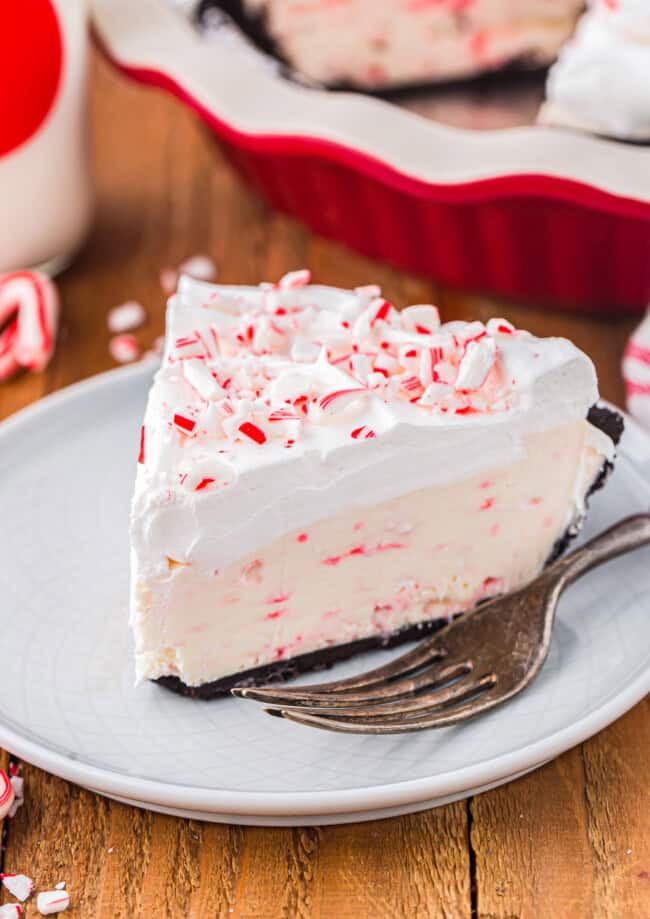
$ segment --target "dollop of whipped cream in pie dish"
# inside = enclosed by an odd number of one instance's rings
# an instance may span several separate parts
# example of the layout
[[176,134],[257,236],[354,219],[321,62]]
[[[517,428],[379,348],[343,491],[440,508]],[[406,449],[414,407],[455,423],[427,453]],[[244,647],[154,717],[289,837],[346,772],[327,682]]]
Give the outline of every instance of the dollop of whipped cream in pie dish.
[[550,73],[547,88],[547,100],[539,116],[542,123],[564,125],[622,139],[635,140],[650,140],[650,3],[646,0],[592,0],[572,39],[565,45]]
[[193,687],[240,671],[453,613],[500,589],[510,589],[538,571],[559,538],[583,513],[585,495],[613,450],[612,441],[585,420],[598,395],[595,370],[589,358],[565,339],[539,339],[503,320],[442,323],[434,305],[420,304],[398,311],[374,285],[350,291],[312,285],[305,270],[257,287],[216,286],[184,278],[169,305],[165,354],[152,389],[142,429],[132,520],[132,611],[138,674],[152,679],[172,674]]

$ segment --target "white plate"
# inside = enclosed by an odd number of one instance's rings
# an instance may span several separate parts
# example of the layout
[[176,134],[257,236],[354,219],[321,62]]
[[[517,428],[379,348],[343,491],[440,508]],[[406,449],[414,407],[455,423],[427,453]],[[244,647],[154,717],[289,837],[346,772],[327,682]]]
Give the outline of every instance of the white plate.
[[[650,574],[648,550],[642,550],[599,569],[570,589],[562,602],[549,659],[538,681],[515,701],[469,725],[416,735],[383,738],[342,736],[308,729],[266,717],[254,704],[233,700],[191,701],[152,684],[134,689],[127,619],[128,553],[128,508],[138,446],[138,434],[152,367],[144,365],[100,376],[44,400],[0,426],[0,744],[34,764],[101,793],[157,810],[234,823],[295,824],[346,822],[420,810],[499,784],[534,768],[602,729],[650,692],[650,619],[647,608]],[[618,468],[606,490],[594,499],[587,532],[592,534],[631,512],[647,509],[650,501],[650,439],[633,425],[625,437]],[[385,651],[336,667],[338,677],[389,658]]]

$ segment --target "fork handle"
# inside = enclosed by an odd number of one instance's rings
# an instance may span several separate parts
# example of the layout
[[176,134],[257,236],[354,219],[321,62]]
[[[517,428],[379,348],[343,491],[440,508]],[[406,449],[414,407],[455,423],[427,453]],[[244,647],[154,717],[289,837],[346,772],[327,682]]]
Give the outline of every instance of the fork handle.
[[588,571],[601,564],[642,546],[650,543],[650,514],[638,514],[624,519],[573,552],[559,560],[556,564],[563,584],[570,584]]

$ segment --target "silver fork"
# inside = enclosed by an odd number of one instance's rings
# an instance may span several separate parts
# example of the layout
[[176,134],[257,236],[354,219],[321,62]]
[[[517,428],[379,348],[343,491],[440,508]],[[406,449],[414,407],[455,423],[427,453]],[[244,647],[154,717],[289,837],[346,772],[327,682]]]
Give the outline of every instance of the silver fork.
[[303,725],[339,732],[365,734],[396,734],[452,725],[481,714],[518,694],[537,676],[547,656],[558,600],[565,587],[596,566],[650,542],[650,514],[640,514],[625,519],[581,547],[556,561],[523,589],[488,602],[463,615],[407,653],[388,664],[352,678],[303,687],[235,687],[230,691],[237,697],[263,703],[269,713]]

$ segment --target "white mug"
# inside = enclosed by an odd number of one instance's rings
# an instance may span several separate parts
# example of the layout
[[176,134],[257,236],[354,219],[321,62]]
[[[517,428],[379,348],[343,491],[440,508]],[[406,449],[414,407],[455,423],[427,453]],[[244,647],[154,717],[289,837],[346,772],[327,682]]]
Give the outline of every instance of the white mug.
[[0,272],[23,268],[38,268],[52,273],[65,266],[81,243],[89,225],[92,207],[92,193],[86,132],[86,96],[88,41],[86,0],[13,0],[0,3],[0,31],[3,49],[0,59]]

